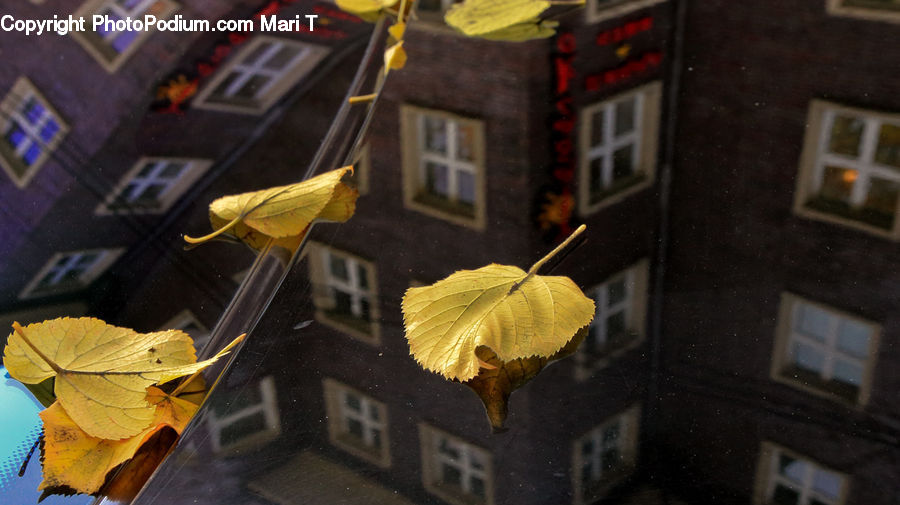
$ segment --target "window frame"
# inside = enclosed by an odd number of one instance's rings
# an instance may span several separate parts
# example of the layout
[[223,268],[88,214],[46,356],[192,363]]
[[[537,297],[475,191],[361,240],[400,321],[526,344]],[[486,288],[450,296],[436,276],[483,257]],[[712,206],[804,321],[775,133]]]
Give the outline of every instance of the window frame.
[[[84,32],[72,31],[71,36],[109,73],[114,73],[126,63],[131,57],[146,41],[157,30],[156,27],[152,30],[140,30],[134,39],[123,52],[110,56],[109,51],[118,52],[98,33],[92,30]],[[76,11],[73,16],[77,18],[82,17],[90,22],[93,15],[99,15],[99,11],[116,0],[86,0]],[[142,11],[141,16],[145,15],[153,9],[156,4],[160,3],[159,19],[167,19],[180,9],[180,4],[172,0],[144,0],[148,5],[146,10]],[[128,13],[132,14],[134,10]]]
[[[419,423],[419,429],[422,469],[422,482],[427,492],[453,505],[494,505],[494,480],[493,457],[490,451],[426,423]],[[461,492],[442,482],[439,474],[441,455],[437,448],[442,438],[458,446],[465,458],[465,467],[470,466],[470,453],[475,453],[482,457],[484,462],[484,470],[474,471],[470,468],[461,468],[461,480],[468,476],[475,474],[484,481],[485,496],[483,501],[475,495]]]
[[585,18],[587,23],[596,23],[610,19],[620,17],[635,11],[666,1],[667,0],[626,0],[607,7],[601,7],[597,4],[597,0],[589,0],[585,8]]
[[[69,131],[69,127],[60,114],[29,79],[24,76],[20,76],[0,103],[0,131],[4,136],[14,121],[24,130],[31,129],[25,127],[22,123],[29,123],[24,117],[20,109],[26,105],[30,99],[34,99],[44,108],[46,117],[42,116],[41,124],[45,124],[48,119],[54,120],[58,126],[58,130],[49,142],[44,142],[38,138],[31,137],[31,131],[25,131],[31,145],[38,144],[41,149],[41,154],[30,166],[15,152],[7,153],[5,144],[0,152],[0,164],[14,184],[20,189],[25,188],[32,179],[50,159],[52,154],[59,146]],[[16,157],[9,157],[14,153]],[[16,174],[21,171],[21,175]]]
[[[646,84],[635,87],[621,93],[607,97],[600,101],[581,108],[579,112],[579,130],[578,135],[579,153],[578,194],[578,208],[580,215],[587,216],[604,208],[618,203],[626,198],[655,184],[658,153],[662,87],[662,81],[653,81]],[[607,154],[612,171],[612,155],[615,150],[628,144],[621,140],[612,139],[612,145],[607,145],[607,139],[601,144],[591,146],[593,116],[600,111],[605,111],[614,105],[637,96],[636,119],[633,135],[621,136],[625,138],[633,136],[635,144],[632,152],[637,154],[637,160],[633,165],[634,175],[623,180],[628,184],[618,189],[615,188],[616,181],[612,181],[613,187],[607,190],[609,193],[596,202],[591,203],[591,161],[600,155]],[[614,132],[615,115],[604,112],[604,132]]]
[[887,10],[879,9],[878,6],[854,5],[847,5],[847,0],[826,0],[826,12],[832,16],[856,18],[871,21],[880,21],[894,23],[900,23],[900,2],[896,10]]
[[[348,385],[327,377],[323,379],[323,391],[328,422],[328,429],[329,441],[335,446],[359,458],[374,464],[382,468],[389,468],[391,463],[389,431],[390,422],[387,406],[383,403],[360,391]],[[360,397],[363,415],[359,421],[365,433],[374,428],[381,429],[381,447],[369,445],[365,439],[360,439],[351,434],[346,427],[347,419],[358,415],[356,414],[347,415],[344,398],[348,393]],[[369,419],[368,413],[370,408],[378,409],[380,420]]]
[[[628,478],[633,472],[637,465],[641,426],[641,403],[635,403],[619,413],[609,417],[572,441],[572,471],[573,505],[585,505],[594,502],[610,489]],[[588,497],[585,493],[582,471],[585,462],[581,447],[584,441],[589,438],[596,444],[599,439],[603,448],[602,439],[604,430],[617,423],[621,423],[620,434],[618,438],[621,442],[618,448],[621,455],[622,464],[606,476],[601,473],[596,481],[591,482],[593,487]],[[598,455],[600,462],[596,461],[592,452],[592,463],[602,465],[602,448]]]
[[[80,291],[87,288],[111,266],[125,252],[125,248],[96,248],[55,253],[44,265],[19,294],[17,298],[24,300],[69,293]],[[57,265],[61,259],[77,255],[81,256],[100,253],[96,260],[80,274],[77,281],[66,285],[58,286],[58,283],[46,288],[39,288],[41,282]]]
[[[856,168],[863,168],[867,171],[878,171],[883,169],[876,167],[866,166],[875,163],[864,158],[874,154],[875,145],[868,148],[863,144],[874,139],[874,133],[866,136],[865,132],[873,128],[872,123],[884,124],[885,122],[900,124],[900,113],[889,113],[846,106],[815,98],[810,103],[794,201],[794,213],[800,216],[853,228],[896,241],[900,240],[900,199],[898,199],[894,215],[893,228],[889,230],[867,222],[810,207],[808,202],[816,197],[822,184],[823,170],[825,162],[824,157],[840,157],[841,155],[827,153],[826,149],[831,138],[830,133],[833,117],[839,113],[861,118],[866,122],[865,130],[861,136],[861,154],[854,160],[847,158],[841,162]],[[900,175],[900,166],[896,170]]]
[[[217,454],[234,452],[243,449],[261,445],[277,438],[281,433],[281,426],[280,411],[277,400],[277,394],[274,377],[269,375],[260,379],[257,383],[261,398],[260,402],[221,417],[217,416],[212,405],[207,410],[206,423],[213,452]],[[221,434],[223,429],[236,422],[259,413],[263,414],[266,426],[263,430],[259,431],[226,445],[222,445]]]
[[[264,35],[255,35],[230,56],[224,65],[217,70],[211,80],[202,86],[192,103],[195,108],[243,114],[260,115],[264,113],[310,73],[330,51],[328,47],[294,39]],[[255,104],[241,104],[212,98],[219,85],[238,67],[249,67],[247,75],[259,75],[251,73],[254,69],[259,70],[253,65],[243,65],[243,60],[254,52],[263,43],[273,43],[298,47],[302,50],[282,69],[273,72],[272,81],[265,86],[265,90],[258,97],[254,97]]]
[[[753,501],[754,505],[767,505],[771,502],[771,498],[779,479],[784,479],[778,472],[778,457],[784,455],[794,459],[802,461],[808,465],[814,470],[819,469],[838,475],[842,479],[841,488],[838,499],[828,505],[845,505],[849,492],[851,479],[848,474],[835,470],[812,459],[778,444],[768,441],[763,441],[761,445],[755,481]],[[800,492],[800,499],[810,494],[804,485]],[[821,499],[829,502],[833,501],[826,497]]]
[[[175,329],[180,330],[188,334],[192,339],[197,354],[201,354],[202,350],[209,341],[211,336],[211,332],[196,316],[190,309],[184,309],[161,326],[158,331],[163,331],[171,329]],[[192,325],[196,326],[200,333],[193,336],[185,329]]]
[[[880,325],[853,314],[785,291],[781,296],[775,339],[775,347],[770,369],[770,379],[785,384],[817,396],[837,401],[860,409],[867,404],[870,398],[877,358],[881,329]],[[793,363],[790,348],[793,341],[792,337],[795,309],[799,304],[805,304],[827,312],[830,316],[849,320],[869,327],[871,333],[867,357],[863,361],[862,381],[858,387],[855,401],[842,395],[806,383],[801,379],[796,379],[788,376]],[[829,380],[820,374],[819,378],[824,381]]]
[[[451,112],[403,104],[400,110],[404,206],[409,209],[459,225],[483,231],[486,225],[485,121],[462,116]],[[474,176],[474,184],[475,196],[473,204],[473,216],[468,216],[454,211],[450,208],[444,209],[422,201],[422,194],[427,193],[424,187],[426,178],[422,145],[424,141],[423,128],[423,120],[427,115],[445,120],[454,132],[458,130],[460,123],[473,129],[473,161],[451,159],[452,166],[448,166],[448,193],[452,193],[454,185],[450,181],[461,165],[471,165]],[[455,138],[456,134],[448,134],[448,152],[456,145]],[[448,207],[456,205],[454,200],[448,199]]]
[[[379,298],[378,297],[377,271],[374,263],[346,251],[315,242],[309,242],[307,258],[310,277],[313,289],[313,301],[315,308],[315,319],[321,323],[368,344],[377,346],[381,343]],[[329,262],[330,254],[364,267],[367,273],[368,293],[364,295],[369,297],[369,314],[368,329],[364,331],[340,319],[330,316],[327,311],[333,308],[336,304],[331,292]],[[347,271],[354,277],[358,276],[357,270],[352,268]],[[355,291],[360,291],[357,286],[349,286]],[[360,317],[359,322],[365,322]]]
[[[626,295],[623,308],[628,332],[635,336],[622,344],[606,349],[595,355],[591,355],[587,351],[585,342],[578,346],[575,354],[574,367],[576,380],[585,380],[598,370],[607,366],[614,360],[630,350],[640,346],[646,338],[646,323],[648,302],[649,260],[645,258],[629,266],[612,274],[586,292],[595,303],[595,316],[591,323],[591,327],[599,323],[601,314],[605,309],[597,300],[594,293],[624,276],[626,281]],[[584,339],[590,339],[590,332]]]
[[[140,158],[120,180],[104,201],[99,204],[95,210],[95,215],[154,214],[162,214],[168,211],[181,196],[208,171],[213,164],[213,160],[198,158],[170,157],[145,157]],[[185,165],[184,170],[173,179],[168,180],[166,189],[156,197],[157,206],[130,205],[133,200],[126,200],[121,196],[124,191],[137,177],[144,167],[153,163],[181,163]],[[120,202],[125,204],[120,206],[114,206]]]

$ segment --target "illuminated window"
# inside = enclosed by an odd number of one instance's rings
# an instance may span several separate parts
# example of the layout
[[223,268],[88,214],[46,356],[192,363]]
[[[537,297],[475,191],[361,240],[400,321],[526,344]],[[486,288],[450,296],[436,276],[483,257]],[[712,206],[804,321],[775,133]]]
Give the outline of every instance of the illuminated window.
[[18,79],[0,105],[0,127],[3,137],[0,141],[0,164],[17,186],[24,187],[49,158],[67,132],[68,128],[59,115],[41,95],[29,80],[23,77]]
[[646,312],[648,262],[644,260],[635,265],[610,277],[600,285],[586,292],[594,300],[596,313],[584,342],[577,349],[575,362],[578,368],[578,376],[583,379],[607,363],[609,359],[626,350],[632,348],[643,340]]
[[132,170],[124,176],[121,182],[107,200],[98,208],[97,213],[160,213],[166,211],[209,168],[211,162],[204,160],[172,158],[144,158],[138,162]]
[[[151,15],[161,19],[167,18],[177,10],[178,4],[170,0],[89,0],[73,15],[86,19],[85,26],[88,30],[84,32],[72,32],[73,36],[95,57],[102,66],[110,72],[116,71],[152,32],[146,29],[137,31],[118,31],[112,26],[115,22],[129,18],[142,21],[144,16]],[[96,32],[92,30],[92,20],[95,15],[102,16],[111,23],[99,26]]]
[[576,494],[575,504],[587,504],[601,498],[608,489],[631,473],[636,464],[640,411],[639,406],[635,406],[617,415],[596,427],[575,441],[573,445],[573,475]]
[[215,395],[210,398],[207,423],[214,452],[225,452],[241,448],[254,448],[264,445],[280,435],[280,414],[277,403],[275,382],[272,376],[266,376],[259,381],[255,387],[241,387],[240,391],[235,391],[228,395]]
[[95,249],[72,252],[58,253],[53,256],[21,293],[20,298],[28,298],[77,291],[88,286],[98,277],[123,253],[125,249]]
[[656,169],[661,89],[661,83],[655,82],[613,97],[581,110],[579,197],[579,210],[584,215],[594,212],[652,184]]
[[309,244],[309,261],[310,275],[313,285],[317,320],[368,343],[377,344],[380,338],[378,323],[377,291],[374,265],[370,262],[348,253],[319,244]]
[[586,9],[587,22],[598,22],[622,16],[629,13],[661,2],[666,0],[587,0]]
[[765,441],[761,453],[756,496],[754,501],[756,505],[842,505],[846,501],[848,478],[843,474],[820,465],[793,452]]
[[827,0],[827,11],[832,15],[854,17],[873,20],[890,21],[888,22],[900,23],[900,0]]
[[493,505],[492,461],[490,453],[483,449],[431,426],[420,424],[420,441],[422,450],[423,472],[423,484],[429,492],[454,505]]
[[390,465],[387,425],[387,409],[385,405],[358,391],[332,379],[324,379],[324,391],[329,423],[328,427],[330,440],[335,445],[358,457],[362,458],[383,467]]
[[818,393],[822,393],[858,403],[866,403],[871,385],[871,378],[879,329],[876,325],[844,312],[787,293],[782,296],[776,349],[772,372],[775,379]]
[[265,111],[308,74],[329,51],[324,47],[294,40],[263,36],[256,36],[242,47],[203,89],[196,98],[195,105],[202,108],[226,110],[232,112],[261,113]]
[[409,208],[459,224],[482,229],[485,221],[484,168],[484,127],[483,122],[440,111],[403,106],[401,111],[404,183],[404,202]]
[[900,115],[846,107],[815,99],[810,106],[810,114],[801,164],[795,208],[799,214],[852,226],[896,239],[900,237],[900,121]]

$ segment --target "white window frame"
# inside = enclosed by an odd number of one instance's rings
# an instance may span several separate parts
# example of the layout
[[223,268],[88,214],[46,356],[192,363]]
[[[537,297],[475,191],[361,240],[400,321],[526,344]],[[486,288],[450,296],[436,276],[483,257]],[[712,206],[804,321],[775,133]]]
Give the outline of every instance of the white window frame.
[[[80,32],[74,31],[70,33],[95,60],[109,73],[114,73],[130,58],[155,30],[143,30],[139,32],[125,50],[120,53],[113,48],[111,41],[90,29],[86,32]],[[145,14],[155,11],[153,15],[160,19],[167,19],[179,9],[179,4],[172,0],[140,0],[137,5],[129,9],[116,4],[116,0],[87,0],[73,15],[77,18],[85,18],[87,27],[91,26],[92,15],[99,15],[108,8],[123,19],[129,17],[142,19]],[[116,52],[114,56],[110,57],[110,52]],[[114,32],[117,36],[123,32]]]
[[[628,196],[653,185],[655,181],[660,118],[662,85],[660,81],[655,81],[607,98],[602,101],[584,108],[580,111],[578,207],[581,215],[585,216],[621,201]],[[608,187],[613,181],[613,152],[626,145],[633,145],[632,155],[634,176],[644,178],[608,195],[596,202],[591,203],[591,160],[604,156],[603,177]],[[615,137],[615,105],[630,99],[635,99],[635,123],[633,132]],[[593,118],[598,113],[604,113],[603,142],[597,145],[591,145]]]
[[625,0],[609,6],[603,7],[598,4],[598,0],[587,0],[585,14],[587,23],[595,23],[623,16],[630,13],[662,2],[667,0]]
[[[329,439],[332,444],[355,456],[385,468],[390,467],[390,456],[388,430],[389,424],[387,406],[358,390],[331,378],[324,378],[323,387],[328,421]],[[353,411],[346,404],[346,395],[353,395],[359,398],[362,413]],[[359,438],[349,432],[349,422],[352,418],[362,425],[363,437]],[[374,444],[374,430],[380,430],[381,434],[380,447]],[[370,418],[371,409],[377,410],[379,419]]]
[[828,14],[835,16],[850,17],[874,21],[881,21],[893,23],[900,23],[900,2],[893,1],[898,4],[898,10],[889,10],[880,8],[877,6],[853,5],[847,5],[847,0],[826,0],[826,10]]
[[[421,455],[423,467],[422,476],[424,488],[430,493],[453,505],[494,505],[494,487],[492,455],[489,451],[425,423],[419,423]],[[457,468],[461,475],[461,489],[455,489],[441,482],[441,467],[444,463]],[[484,499],[470,493],[471,478],[480,478],[484,483],[485,495]],[[439,445],[444,439],[460,453],[460,459],[456,460],[440,452]],[[483,469],[474,468],[473,458],[479,458],[484,462]]]
[[[316,308],[315,320],[369,344],[376,345],[380,344],[380,326],[378,322],[380,317],[376,269],[374,263],[347,252],[315,242],[308,245],[308,262],[311,281],[313,285],[313,301]],[[367,331],[363,331],[336,318],[329,316],[327,312],[337,304],[333,294],[334,287],[351,295],[351,311],[362,313],[362,299],[367,298],[369,302],[369,318]],[[348,281],[333,277],[330,270],[330,259],[333,256],[348,262]],[[369,287],[365,289],[360,286],[359,265],[365,269],[367,276],[366,280]],[[366,321],[360,317],[359,321]]]
[[[843,505],[846,501],[849,491],[850,478],[847,474],[829,468],[782,446],[765,440],[761,447],[757,471],[754,497],[753,501],[754,505],[766,505],[770,503],[777,485],[780,483],[786,487],[798,491],[799,497],[798,505],[809,505],[809,499],[814,498],[828,505]],[[841,488],[836,499],[831,498],[816,491],[813,487],[814,474],[817,470],[831,473],[841,478]],[[807,466],[801,483],[779,473],[779,458],[783,455],[802,462]]]
[[[595,302],[595,316],[591,323],[591,328],[598,327],[601,343],[605,344],[608,337],[606,323],[608,316],[618,312],[624,312],[627,331],[634,336],[624,345],[612,349],[602,355],[590,355],[584,342],[577,348],[575,355],[575,368],[576,380],[585,380],[598,370],[606,366],[623,353],[640,345],[645,340],[649,269],[649,260],[643,259],[629,267],[610,276],[598,285],[586,292]],[[611,310],[606,304],[609,285],[624,278],[626,291],[624,299]],[[586,338],[590,338],[589,332]]]
[[[812,100],[810,104],[807,126],[794,204],[795,213],[807,217],[839,224],[869,232],[884,237],[900,241],[900,200],[895,210],[893,228],[889,230],[858,220],[808,207],[807,202],[818,194],[823,183],[825,164],[831,164],[855,170],[858,176],[854,182],[850,205],[861,205],[868,192],[870,178],[874,175],[900,183],[900,168],[877,165],[874,160],[877,143],[878,128],[885,123],[900,125],[900,114],[891,114],[865,109],[853,108],[822,100]],[[852,116],[863,120],[865,125],[861,140],[860,155],[856,158],[827,152],[831,137],[831,131],[835,115]]]
[[[609,418],[573,441],[572,446],[572,468],[574,505],[582,505],[590,503],[596,500],[606,491],[629,476],[635,467],[637,462],[640,427],[640,418],[641,408],[640,404],[635,404],[624,411]],[[607,475],[603,475],[602,462],[602,456],[604,451],[614,445],[604,443],[603,436],[605,431],[615,424],[619,424],[619,432],[615,446],[619,451],[622,464]],[[592,478],[591,482],[595,492],[585,496],[585,485],[583,481],[582,470],[586,463],[582,450],[582,444],[587,440],[591,440],[593,444],[593,450],[591,457]]]
[[[870,396],[880,336],[880,326],[841,310],[789,293],[782,293],[776,332],[776,346],[773,356],[770,375],[773,380],[792,386],[813,394],[847,403],[863,406],[868,402]],[[826,364],[819,376],[824,381],[831,380],[829,363],[833,365],[836,358],[857,362],[863,369],[861,383],[858,387],[856,402],[839,395],[790,377],[788,371],[794,364],[791,345],[798,340],[814,347],[825,354]],[[837,326],[841,320],[848,320],[867,327],[871,330],[869,344],[868,355],[864,360],[840,352],[836,347]],[[794,327],[799,307],[805,305],[828,312],[833,319],[831,324],[830,335],[824,344],[795,331]]]
[[[52,153],[69,131],[69,127],[58,112],[38,90],[30,80],[24,77],[19,77],[0,105],[0,135],[5,135],[14,122],[26,133],[28,141],[17,148],[12,157],[6,152],[7,145],[0,154],[0,164],[17,187],[24,188],[50,158]],[[37,126],[32,125],[23,115],[23,108],[32,100],[38,102],[45,111]],[[40,134],[41,129],[52,119],[60,127],[49,142],[42,141]],[[41,155],[28,167],[23,157],[26,150],[36,144],[41,148]],[[6,143],[5,138],[0,141]]]
[[[292,39],[260,35],[256,35],[241,47],[201,90],[194,100],[193,106],[198,108],[256,115],[263,114],[286,93],[310,73],[323,58],[329,53],[329,49],[323,46]],[[236,91],[254,75],[267,75],[272,78],[258,93],[251,103],[228,102],[230,97],[218,97],[214,94],[219,85],[234,72],[240,72],[243,76],[228,87]],[[300,50],[285,67],[277,70],[263,68],[263,64],[283,46],[292,46]],[[242,62],[264,44],[273,44],[255,63],[246,64]]]
[[[118,184],[102,203],[95,210],[96,215],[146,214],[163,214],[212,166],[212,161],[205,159],[169,157],[142,157],[120,180]],[[125,190],[134,183],[138,184],[141,191],[154,184],[164,184],[165,188],[156,198],[156,205],[130,205],[135,199],[124,195]],[[184,164],[183,170],[173,178],[160,178],[160,173],[167,164]],[[152,173],[147,176],[139,176],[140,172],[148,165],[157,165]]]
[[[214,409],[209,407],[207,421],[212,448],[215,453],[230,452],[240,448],[246,448],[259,446],[278,437],[281,433],[280,413],[277,402],[275,382],[273,376],[265,376],[259,380],[257,386],[260,392],[261,401],[237,411],[231,412],[222,417],[217,417]],[[222,430],[235,422],[261,413],[264,417],[266,427],[260,431],[228,444],[223,445],[221,438]]]
[[[52,256],[19,294],[19,299],[28,299],[71,292],[79,291],[87,287],[104,272],[126,251],[123,247],[114,249],[92,249],[57,253]],[[97,259],[80,273],[76,282],[57,286],[68,272],[72,271],[80,259],[89,254],[98,254]],[[56,269],[57,282],[49,287],[40,288],[41,280]],[[66,259],[64,264],[59,265],[61,259]]]
[[[404,203],[407,208],[460,225],[484,231],[486,223],[485,138],[484,121],[465,117],[445,111],[422,108],[404,104],[400,108],[404,199]],[[472,203],[473,216],[466,215],[419,201],[419,197],[426,192],[426,161],[433,161],[446,165],[448,170],[448,202],[451,206],[458,201],[458,172],[462,171],[473,174],[475,197]],[[447,157],[424,150],[424,143],[426,139],[424,123],[427,116],[435,117],[447,122]],[[459,125],[465,125],[473,130],[473,161],[456,159]]]

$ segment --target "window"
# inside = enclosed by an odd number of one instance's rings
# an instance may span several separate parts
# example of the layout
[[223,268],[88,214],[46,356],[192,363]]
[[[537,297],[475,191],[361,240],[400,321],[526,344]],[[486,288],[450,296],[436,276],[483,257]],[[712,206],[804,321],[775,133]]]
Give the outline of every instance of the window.
[[27,78],[21,77],[16,81],[11,90],[0,104],[0,125],[3,137],[0,141],[0,164],[17,186],[24,187],[49,158],[69,129],[59,115]]
[[196,98],[195,105],[202,108],[223,110],[232,112],[261,113],[265,111],[311,71],[329,51],[324,47],[298,41],[264,36],[256,36],[241,49],[216,75],[204,88]]
[[[86,32],[72,32],[72,34],[93,57],[109,72],[116,71],[152,32],[148,30],[119,31],[110,26],[99,26],[96,32],[89,28]],[[178,4],[170,0],[89,0],[73,15],[77,18],[82,17],[86,19],[86,27],[91,27],[93,15],[104,16],[111,26],[117,21],[129,18],[143,21],[145,15],[151,15],[161,19],[168,17],[177,10]]]
[[576,505],[590,503],[602,497],[605,492],[630,474],[636,463],[640,407],[636,405],[596,427],[575,441],[573,447],[573,473]]
[[896,23],[900,22],[900,0],[827,0],[827,11],[833,15],[853,17],[866,19],[887,21]]
[[483,230],[485,224],[484,126],[482,121],[465,118],[446,112],[403,106],[401,110],[401,128],[403,147],[404,201],[409,208],[459,224]]
[[626,196],[651,185],[655,176],[661,91],[661,83],[654,82],[611,98],[581,110],[579,139],[580,153],[579,210],[584,215],[594,212],[603,207],[617,202]]
[[170,158],[143,158],[122,179],[110,196],[96,210],[97,214],[154,213],[162,213],[169,209],[177,200],[211,166],[211,161],[192,159]]
[[375,269],[373,264],[356,256],[319,244],[310,244],[309,264],[317,320],[368,343],[377,344],[381,340],[377,323],[378,313]]
[[759,505],[841,505],[846,501],[848,479],[845,475],[822,466],[793,452],[765,441],[761,451],[754,504]]
[[123,253],[125,249],[96,249],[75,252],[59,253],[53,256],[26,287],[18,297],[22,299],[75,291],[85,288],[98,277]]
[[207,424],[213,449],[215,453],[230,451],[239,448],[251,448],[260,446],[280,436],[280,415],[277,403],[275,383],[272,376],[266,376],[259,381],[256,388],[246,387],[227,395],[210,397],[211,404],[208,413]]
[[846,107],[814,99],[811,105],[800,171],[795,209],[799,214],[852,226],[896,239],[900,238],[900,121],[900,114],[888,114]]
[[390,464],[387,425],[387,410],[385,405],[350,387],[327,377],[324,381],[324,392],[328,422],[329,438],[333,444],[356,456],[387,468]]
[[627,269],[615,274],[598,286],[588,291],[588,295],[595,301],[596,312],[584,342],[576,350],[576,373],[579,379],[587,378],[595,370],[607,364],[609,359],[639,344],[644,339],[646,310],[647,284],[649,261],[643,260]]
[[876,325],[833,308],[786,293],[782,296],[775,356],[772,372],[775,379],[816,393],[820,393],[862,404],[866,403],[869,392],[879,329]]
[[193,339],[195,350],[199,353],[209,340],[211,335],[209,331],[196,317],[190,310],[185,309],[174,317],[161,326],[160,331],[171,329],[175,329],[180,330],[188,334]]
[[661,2],[666,0],[587,0],[586,11],[587,21],[593,23],[622,16],[629,13]]
[[491,455],[488,451],[428,425],[420,424],[420,442],[422,451],[423,471],[423,483],[427,491],[454,505],[493,504],[493,487]]

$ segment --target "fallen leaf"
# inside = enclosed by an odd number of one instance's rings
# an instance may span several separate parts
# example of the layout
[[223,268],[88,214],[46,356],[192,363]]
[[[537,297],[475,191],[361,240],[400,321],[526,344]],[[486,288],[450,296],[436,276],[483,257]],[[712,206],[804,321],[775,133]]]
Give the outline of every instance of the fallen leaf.
[[398,70],[403,68],[407,60],[407,55],[403,47],[403,42],[402,40],[385,50],[384,59],[385,60],[384,67],[384,72],[386,76],[390,70]]
[[397,22],[388,28],[389,34],[394,37],[395,40],[399,41],[403,40],[403,37],[405,33],[406,27],[406,22]]
[[551,2],[544,0],[468,0],[455,4],[444,14],[446,23],[468,36],[499,40],[520,41],[553,36],[557,23],[550,21],[543,21],[538,17],[551,6]]
[[210,204],[210,223],[216,231],[201,238],[184,237],[187,242],[194,244],[202,243],[226,232],[255,249],[260,250],[272,239],[278,245],[292,251],[298,247],[312,221],[325,221],[342,222],[348,220],[354,213],[358,191],[341,182],[341,178],[347,173],[353,173],[352,165],[328,172],[299,183],[219,198]]
[[197,363],[191,338],[177,329],[143,334],[130,329],[113,326],[94,318],[61,318],[22,327],[14,322],[15,331],[9,336],[4,353],[4,364],[11,376],[23,383],[34,384],[55,376],[54,392],[59,403],[70,417],[89,435],[100,438],[117,439],[132,437],[147,428],[153,420],[155,409],[146,399],[147,387],[197,372],[209,366],[240,341],[241,336],[211,359]]
[[537,375],[548,363],[568,356],[574,353],[589,331],[587,326],[577,332],[573,338],[561,349],[549,357],[538,356],[516,359],[507,362],[501,361],[491,349],[485,346],[476,347],[476,355],[481,362],[481,368],[477,376],[463,383],[474,391],[482,401],[494,433],[505,431],[504,425],[508,411],[508,403],[511,393],[525,384]]
[[353,14],[362,19],[368,21],[373,22],[378,20],[384,10],[389,9],[398,4],[400,0],[334,0],[338,7],[346,12]]
[[570,341],[577,331],[590,323],[594,314],[594,303],[568,277],[536,275],[536,271],[551,257],[563,248],[585,229],[583,225],[567,240],[526,272],[517,267],[493,264],[474,270],[459,271],[430,286],[408,289],[402,301],[405,330],[411,354],[425,369],[434,371],[449,379],[468,381],[478,375],[480,366],[476,350],[482,346],[489,348],[503,362],[535,356],[550,357]]
[[[139,454],[143,454],[138,460],[124,468],[125,473],[119,472],[113,482],[117,482],[114,492],[124,496],[134,489],[137,480],[149,476],[167,452],[170,445],[184,429],[198,408],[196,404],[167,395],[157,388],[151,387],[147,389],[146,400],[155,406],[151,425],[132,437],[120,440],[113,440],[95,437],[88,434],[70,417],[59,401],[40,413],[44,428],[45,437],[41,457],[44,479],[39,488],[53,495],[55,489],[70,489],[78,493],[96,494],[112,476],[112,472]],[[171,431],[174,436],[159,434],[164,431]],[[137,489],[144,484],[141,480]]]
[[129,503],[133,500],[156,469],[162,462],[171,450],[178,437],[174,430],[165,426],[152,434],[150,438],[142,444],[133,457],[112,473],[112,478],[108,480],[101,490],[102,494],[112,501],[122,503]]

